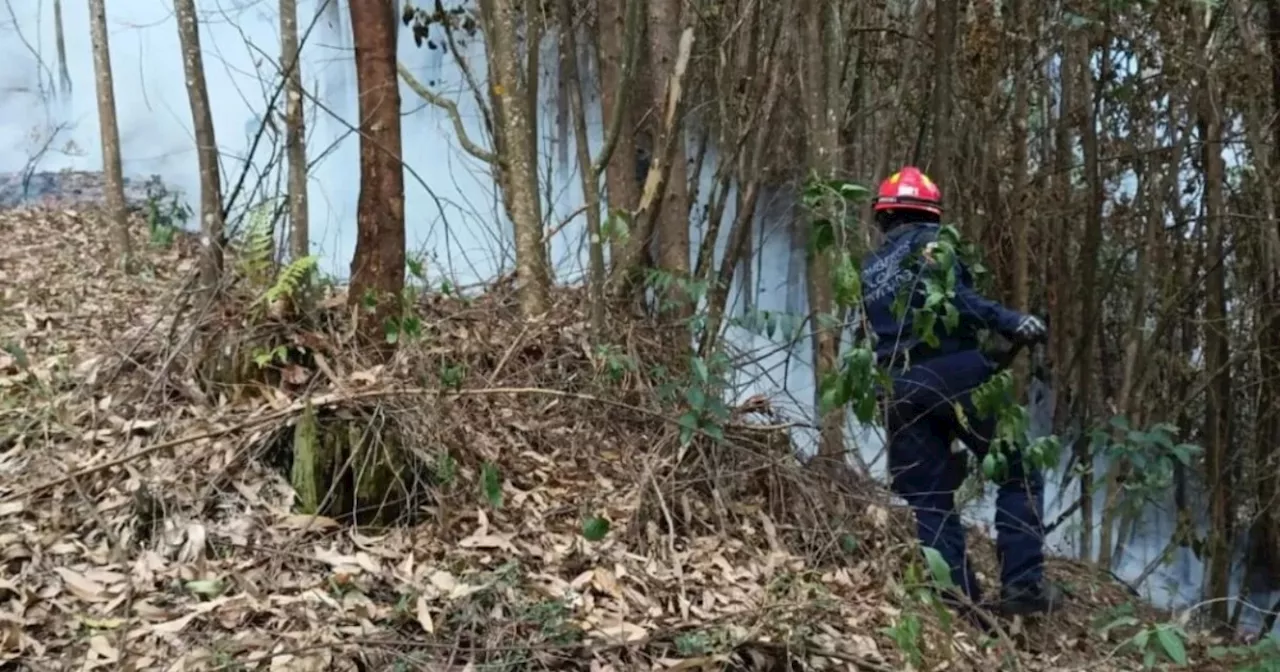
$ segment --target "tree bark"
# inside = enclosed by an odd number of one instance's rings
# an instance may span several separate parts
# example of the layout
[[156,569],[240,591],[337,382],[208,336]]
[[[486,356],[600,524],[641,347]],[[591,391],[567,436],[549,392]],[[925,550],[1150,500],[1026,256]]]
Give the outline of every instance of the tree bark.
[[1225,232],[1223,128],[1214,76],[1210,67],[1201,92],[1200,126],[1202,135],[1202,162],[1204,181],[1204,212],[1207,230],[1205,328],[1205,374],[1208,378],[1205,424],[1206,477],[1209,487],[1209,554],[1205,578],[1205,598],[1212,601],[1209,607],[1210,618],[1221,623],[1227,623],[1231,560],[1231,531],[1233,527],[1232,485],[1229,444],[1230,404],[1230,362],[1227,331],[1229,327],[1226,311]]
[[401,158],[402,150],[399,94],[396,61],[396,24],[391,2],[367,0],[349,3],[355,53],[359,108],[360,156],[361,176],[357,215],[358,232],[351,273],[350,304],[357,308],[373,303],[372,315],[361,315],[357,326],[366,343],[379,346],[385,354],[391,350],[386,331],[399,328],[398,319],[404,284],[405,252],[404,172]]
[[[529,98],[535,84],[520,65],[517,27],[520,13],[514,5],[514,0],[479,0],[491,81],[490,90],[496,125],[494,130],[499,178],[508,214],[512,221],[516,246],[516,268],[517,290],[522,313],[528,319],[544,313],[549,307],[549,269],[542,231],[541,201],[538,191],[537,158],[534,137],[536,118]],[[530,62],[537,51],[536,42],[531,40]]]
[[[1082,31],[1077,39],[1075,72],[1082,82],[1080,101],[1087,110],[1082,114],[1081,139],[1085,177],[1088,187],[1084,237],[1081,250],[1080,322],[1075,359],[1077,367],[1076,397],[1072,417],[1078,422],[1086,422],[1092,410],[1093,361],[1101,303],[1097,288],[1098,256],[1101,244],[1102,217],[1105,195],[1099,163],[1098,116],[1101,88],[1096,81],[1090,62],[1091,44],[1088,34]],[[1077,458],[1081,467],[1080,484],[1083,501],[1081,511],[1085,521],[1081,531],[1081,549],[1086,558],[1091,558],[1092,527],[1095,519],[1093,510],[1094,460],[1089,441],[1077,441]]]
[[[1028,121],[1030,105],[1030,68],[1029,47],[1033,42],[1034,32],[1029,24],[1028,0],[1013,0],[1013,29],[1012,33],[1014,64],[1013,72],[1014,104],[1012,124],[1013,128],[1013,171],[1009,226],[1012,232],[1012,302],[1015,309],[1026,313],[1030,311],[1029,260],[1029,223],[1030,209],[1028,205]],[[1015,363],[1015,378],[1019,393],[1023,389],[1027,371],[1027,356],[1020,356]]]
[[628,0],[624,10],[626,21],[623,27],[620,68],[611,91],[602,93],[602,100],[609,97],[612,107],[606,107],[603,148],[595,159],[591,159],[583,91],[583,80],[578,65],[578,49],[571,0],[558,0],[558,10],[562,34],[561,41],[562,74],[566,81],[584,193],[588,228],[590,316],[593,332],[598,338],[604,334],[606,312],[604,247],[602,219],[603,209],[599,194],[601,173],[607,173],[611,157],[621,144],[622,136],[630,136],[630,131],[622,129],[625,122],[626,90],[633,67],[639,22],[639,8],[641,0]]
[[133,262],[126,207],[123,190],[123,174],[109,41],[105,15],[105,0],[89,0],[88,4],[95,75],[96,93],[102,149],[106,213],[115,236],[119,264],[129,273],[133,270]]
[[624,3],[620,0],[599,0],[597,4],[599,20],[598,43],[598,58],[600,69],[602,114],[605,119],[613,119],[618,115],[620,128],[613,157],[606,164],[605,177],[609,211],[633,212],[639,204],[639,185],[636,167],[635,119],[632,106],[625,93],[624,80],[630,87],[635,79],[624,77],[628,66],[634,71],[634,55],[629,65],[625,49],[628,39]]
[[[693,312],[691,298],[682,290],[679,282],[687,278],[690,271],[690,232],[687,151],[682,111],[673,124],[660,130],[672,148],[667,160],[666,190],[655,203],[654,229],[657,245],[657,266],[678,281],[670,285],[671,291],[665,299],[674,302],[676,317],[687,317]],[[682,0],[651,0],[648,4],[648,23],[650,55],[654,73],[673,73],[678,55],[678,44],[681,27],[681,12]],[[654,105],[660,110],[665,92],[660,87],[654,87]]]
[[303,108],[303,93],[297,17],[297,0],[280,0],[282,54],[281,60],[286,80],[285,99],[286,154],[288,162],[288,189],[290,209],[290,247],[292,258],[297,260],[310,254],[307,170]]
[[956,48],[956,35],[959,18],[960,0],[938,0],[936,7],[934,37],[934,79],[931,98],[933,139],[932,156],[927,169],[945,194],[956,188],[950,173],[952,150],[951,120],[953,105],[953,70],[952,63]]
[[205,292],[215,292],[221,277],[225,237],[218,153],[202,61],[198,22],[193,0],[173,0],[183,55],[183,63],[197,149],[201,194],[200,204],[202,241],[201,274]]
[[[1259,411],[1262,415],[1255,450],[1256,469],[1259,475],[1257,487],[1259,517],[1252,532],[1251,566],[1266,571],[1270,581],[1280,582],[1280,444],[1275,440],[1280,434],[1280,259],[1276,259],[1280,253],[1273,241],[1268,260],[1265,287],[1266,305],[1261,350],[1261,385]],[[1280,0],[1267,0],[1267,47],[1270,54],[1270,93],[1271,123],[1269,128],[1271,139],[1269,170],[1261,177],[1265,181],[1273,181],[1280,172],[1280,53]],[[1270,199],[1271,232],[1272,242],[1280,233],[1280,219],[1274,194]],[[1258,148],[1266,152],[1259,141]]]
[[[834,98],[831,69],[839,65],[839,42],[826,34],[826,28],[836,25],[830,0],[804,0],[799,6],[801,41],[801,93],[806,120],[808,168],[820,179],[833,179],[842,163],[840,141],[841,124]],[[830,250],[809,253],[807,267],[807,284],[815,382],[815,408],[820,408],[822,381],[838,368],[839,330],[830,324],[835,315]],[[844,442],[845,408],[826,409],[820,420],[820,438],[817,457],[825,468],[841,471],[847,467]]]
[[632,234],[620,257],[616,259],[610,276],[611,294],[616,298],[628,295],[642,264],[655,223],[656,215],[665,195],[672,161],[679,138],[680,117],[684,109],[684,89],[694,42],[694,27],[688,26],[681,31],[677,55],[671,70],[666,77],[660,123],[656,125],[661,130],[652,155],[652,162],[646,175],[640,201],[634,214]]
[[560,24],[561,74],[565,85],[573,126],[577,156],[586,207],[589,261],[588,289],[590,298],[590,322],[593,334],[597,339],[603,335],[605,326],[604,282],[605,282],[599,177],[591,158],[581,79],[579,71],[576,32],[570,0],[558,0],[557,5]]

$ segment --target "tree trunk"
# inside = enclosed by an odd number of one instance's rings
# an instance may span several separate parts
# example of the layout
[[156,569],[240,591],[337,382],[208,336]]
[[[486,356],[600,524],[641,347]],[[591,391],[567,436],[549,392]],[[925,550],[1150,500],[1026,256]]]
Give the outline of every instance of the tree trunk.
[[92,48],[94,61],[96,93],[102,148],[106,213],[115,236],[119,262],[126,272],[132,272],[133,264],[131,246],[123,188],[123,175],[109,41],[105,15],[105,0],[89,0],[88,5],[90,16]]
[[[1259,517],[1252,531],[1253,542],[1251,566],[1266,571],[1271,582],[1280,581],[1280,444],[1275,440],[1280,433],[1280,312],[1280,262],[1276,257],[1280,250],[1274,249],[1267,256],[1270,261],[1265,282],[1267,305],[1261,357],[1260,425],[1255,446],[1255,468],[1259,475],[1257,489]],[[1280,60],[1280,0],[1267,0],[1267,43],[1270,54],[1271,102],[1271,138],[1269,170],[1261,179],[1273,181],[1280,172]],[[1273,237],[1280,231],[1280,219],[1273,194],[1270,205]]]
[[[1073,294],[1073,285],[1055,279],[1074,276],[1067,242],[1073,234],[1074,219],[1069,208],[1073,200],[1072,170],[1074,149],[1073,134],[1076,100],[1076,51],[1068,40],[1059,50],[1061,64],[1058,79],[1061,91],[1058,106],[1059,110],[1053,133],[1053,190],[1062,215],[1054,219],[1053,245],[1050,249],[1052,262],[1046,268],[1045,276],[1041,279],[1048,295],[1050,320],[1054,333],[1051,341],[1052,363],[1066,374],[1069,361],[1074,319],[1070,310]],[[1057,395],[1054,412],[1054,431],[1060,433],[1067,427],[1069,395],[1062,393]],[[1092,508],[1082,488],[1082,514],[1086,527],[1090,527]],[[1081,539],[1084,544],[1080,549],[1082,558],[1089,558],[1089,538],[1085,534]],[[1052,81],[1047,75],[1045,81]]]
[[360,315],[358,328],[366,343],[390,350],[386,332],[399,329],[398,318],[404,284],[405,246],[404,176],[401,158],[402,150],[399,94],[396,61],[396,22],[388,2],[367,0],[349,4],[355,52],[359,107],[360,157],[361,174],[357,216],[357,240],[352,264],[349,303],[358,309],[372,299],[373,315]]
[[[1074,357],[1077,368],[1076,398],[1072,415],[1076,422],[1085,423],[1091,414],[1092,406],[1094,349],[1101,304],[1097,285],[1098,257],[1101,244],[1102,217],[1105,195],[1099,164],[1099,148],[1097,123],[1101,88],[1096,82],[1090,62],[1091,45],[1087,33],[1082,33],[1078,38],[1075,72],[1082,82],[1080,101],[1087,108],[1082,117],[1081,135],[1085,178],[1088,188],[1084,238],[1081,251],[1081,270],[1079,339]],[[1093,505],[1094,459],[1088,440],[1080,440],[1076,445],[1078,462],[1081,467],[1080,484],[1083,501],[1081,509],[1083,520],[1081,546],[1085,558],[1091,558],[1091,538],[1094,521]]]
[[[1011,277],[1013,308],[1023,312],[1029,312],[1029,222],[1030,210],[1027,206],[1028,176],[1028,119],[1030,112],[1030,78],[1031,68],[1029,53],[1034,34],[1027,18],[1030,13],[1027,6],[1031,0],[1014,0],[1012,14],[1015,28],[1012,32],[1014,61],[1013,76],[1014,95],[1013,124],[1013,170],[1010,227],[1012,234],[1013,259]],[[1015,363],[1015,380],[1020,394],[1027,374],[1027,357],[1022,356]]]
[[202,239],[201,273],[205,291],[215,292],[221,277],[225,238],[218,151],[203,68],[197,18],[193,0],[173,0],[183,55],[183,63],[197,149],[201,194],[200,206]]
[[297,19],[297,0],[280,0],[282,55],[281,60],[287,82],[285,89],[286,154],[288,162],[288,189],[290,209],[290,247],[292,258],[297,260],[310,254],[307,171],[303,109],[303,93]]
[[[687,278],[690,271],[690,232],[687,151],[682,113],[670,127],[661,129],[663,134],[674,134],[675,138],[670,138],[673,148],[669,155],[666,188],[656,204],[654,231],[658,246],[657,265],[678,280]],[[682,0],[652,0],[648,4],[648,23],[650,54],[654,73],[672,73],[677,59],[681,20]],[[673,282],[673,294],[667,298],[679,302],[676,314],[681,317],[691,314],[692,302]],[[660,108],[664,91],[655,87],[654,105]]]
[[67,65],[65,34],[63,25],[62,0],[54,0],[53,5],[55,32],[55,42],[60,79],[60,90],[64,95],[72,93],[72,84]]
[[[1122,345],[1121,372],[1118,400],[1118,415],[1126,418],[1133,427],[1141,426],[1138,417],[1140,396],[1142,392],[1140,361],[1144,339],[1144,327],[1148,313],[1147,297],[1151,264],[1150,257],[1157,249],[1161,210],[1153,204],[1163,202],[1159,176],[1154,161],[1149,160],[1135,172],[1138,188],[1134,212],[1146,213],[1142,235],[1135,245],[1137,259],[1133,285],[1134,293]],[[1099,547],[1099,565],[1110,570],[1115,565],[1115,558],[1122,558],[1124,547],[1123,535],[1112,541],[1113,530],[1117,528],[1123,530],[1132,517],[1126,511],[1131,507],[1120,507],[1123,496],[1123,482],[1130,469],[1129,460],[1121,458],[1106,466],[1106,492],[1102,513],[1103,517]],[[1147,131],[1147,145],[1155,144],[1154,128]]]
[[[774,121],[784,85],[785,65],[793,55],[789,31],[783,30],[782,47],[760,66],[762,70],[767,69],[761,115],[756,121],[756,127],[751,129],[751,147],[749,153],[740,160],[735,182],[738,186],[738,198],[724,256],[717,276],[711,281],[707,302],[707,319],[699,346],[699,355],[709,357],[719,337],[735,272],[740,264],[743,269],[744,296],[750,297],[751,235],[760,199],[762,166],[770,139],[777,130]],[[705,259],[700,259],[700,266],[705,262],[708,276],[713,263],[709,253]],[[698,275],[699,280],[709,279]]]
[[680,118],[684,109],[684,89],[694,42],[694,27],[688,25],[681,32],[675,61],[670,72],[666,74],[660,120],[655,126],[660,129],[658,139],[653,143],[652,162],[647,171],[639,205],[634,213],[632,234],[620,257],[615,260],[610,276],[610,294],[617,299],[628,295],[643,263],[651,235],[654,230],[656,214],[661,206],[670,176],[672,159],[676,152],[676,145],[680,137]]
[[1225,234],[1223,124],[1219,111],[1220,102],[1214,88],[1214,77],[1211,71],[1206,77],[1201,94],[1202,163],[1204,174],[1204,213],[1207,225],[1205,331],[1204,343],[1205,373],[1208,377],[1205,425],[1206,479],[1209,486],[1209,553],[1205,581],[1205,598],[1212,601],[1209,608],[1210,618],[1226,624],[1228,616],[1228,595],[1230,587],[1232,508],[1229,444],[1230,400],[1228,329],[1229,325],[1226,313]]
[[936,5],[934,39],[934,79],[931,98],[933,139],[932,157],[927,169],[945,194],[957,187],[950,173],[952,150],[951,116],[953,105],[953,70],[952,63],[956,46],[956,35],[959,18],[960,0],[938,0]]
[[[541,204],[538,189],[537,158],[534,137],[536,117],[529,99],[536,83],[528,80],[520,65],[518,26],[520,13],[514,5],[514,0],[481,0],[480,4],[491,83],[490,89],[496,124],[494,132],[497,149],[499,181],[515,234],[517,288],[521,310],[526,318],[543,314],[549,307],[549,270],[542,232]],[[536,41],[531,41],[529,49],[531,63],[537,51]]]
[[[805,0],[798,7],[801,35],[802,98],[806,121],[808,166],[819,179],[833,179],[842,163],[839,138],[841,123],[835,104],[830,69],[839,65],[839,42],[826,34],[826,29],[835,25],[829,0]],[[808,255],[807,284],[815,382],[815,407],[820,407],[822,381],[837,369],[840,343],[838,328],[831,325],[835,310],[831,268],[831,250],[815,251]],[[847,467],[844,442],[845,408],[834,408],[821,414],[818,458],[824,467],[838,471]]]
[[603,336],[605,327],[604,270],[601,211],[599,195],[599,176],[591,159],[585,107],[582,94],[582,83],[579,71],[576,32],[570,0],[558,0],[557,4],[560,26],[561,76],[566,90],[573,126],[577,156],[586,207],[589,261],[589,272],[590,320],[593,336],[597,338]]
[[621,144],[622,136],[630,136],[630,129],[624,129],[627,102],[626,87],[630,81],[638,38],[640,0],[628,0],[625,9],[625,23],[622,30],[621,56],[618,62],[622,66],[613,84],[615,88],[601,96],[611,99],[612,108],[606,108],[604,143],[599,155],[591,160],[585,106],[582,93],[583,79],[579,70],[577,41],[574,29],[571,0],[557,0],[562,34],[561,41],[562,75],[566,80],[584,192],[588,227],[590,316],[594,336],[603,336],[606,313],[604,250],[602,224],[602,206],[599,195],[601,174],[606,172],[613,154]]
[[639,178],[636,172],[635,120],[630,100],[625,101],[624,80],[632,87],[633,80],[624,76],[627,70],[634,72],[635,56],[628,60],[625,50],[628,40],[624,2],[617,0],[601,0],[597,3],[599,20],[598,41],[601,87],[601,99],[603,118],[612,119],[619,115],[620,132],[617,137],[614,157],[608,161],[605,175],[609,210],[632,212],[639,206]]

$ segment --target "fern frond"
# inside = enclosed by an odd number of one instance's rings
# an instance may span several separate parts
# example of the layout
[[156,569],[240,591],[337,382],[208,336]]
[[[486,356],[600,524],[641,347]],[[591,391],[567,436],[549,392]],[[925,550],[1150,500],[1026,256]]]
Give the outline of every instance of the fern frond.
[[254,208],[249,214],[248,221],[243,237],[239,262],[241,273],[253,282],[263,284],[267,282],[274,257],[273,204],[267,201]]
[[281,269],[274,284],[265,293],[262,300],[269,305],[284,298],[292,298],[298,290],[307,280],[318,264],[318,257],[314,255],[309,255],[293,261]]

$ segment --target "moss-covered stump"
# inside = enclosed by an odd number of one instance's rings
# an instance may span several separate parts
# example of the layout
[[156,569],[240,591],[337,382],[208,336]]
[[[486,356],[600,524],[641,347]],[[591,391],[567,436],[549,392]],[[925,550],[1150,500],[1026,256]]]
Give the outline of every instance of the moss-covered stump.
[[294,334],[287,329],[277,325],[263,325],[256,328],[243,330],[225,329],[205,335],[202,339],[197,362],[198,379],[202,392],[211,395],[222,394],[233,401],[260,394],[261,388],[299,388],[304,386],[314,373],[314,354],[298,344]]
[[280,448],[288,451],[289,479],[297,494],[296,506],[300,513],[322,515],[362,525],[388,525],[412,522],[427,493],[429,469],[408,449],[404,434],[393,417],[378,408],[316,409],[308,405],[290,432],[281,437]]

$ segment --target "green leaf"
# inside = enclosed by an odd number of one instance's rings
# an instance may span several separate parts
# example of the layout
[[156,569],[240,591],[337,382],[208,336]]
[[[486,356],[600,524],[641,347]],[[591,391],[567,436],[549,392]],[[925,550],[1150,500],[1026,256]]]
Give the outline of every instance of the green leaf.
[[960,320],[960,314],[953,302],[946,302],[943,307],[943,324],[948,333],[953,332],[958,328]]
[[611,524],[608,519],[600,516],[595,516],[584,519],[582,527],[582,533],[584,538],[592,542],[597,542],[603,540],[610,530]]
[[841,182],[838,187],[841,197],[850,202],[860,202],[870,195],[870,190],[859,184],[848,182]]
[[405,261],[409,271],[412,276],[421,280],[425,280],[425,274],[424,263],[421,258],[410,258]]
[[710,382],[710,376],[708,368],[704,359],[700,357],[694,357],[692,363],[695,375],[698,381],[704,384]]
[[922,548],[931,575],[934,582],[944,588],[954,588],[955,585],[952,579],[951,568],[938,550],[932,547],[924,546]]
[[849,254],[845,253],[841,257],[835,273],[835,296],[836,304],[841,307],[851,307],[856,305],[860,302],[862,289],[861,284],[861,275],[856,261]]
[[686,412],[679,417],[677,422],[680,427],[679,439],[682,446],[686,446],[690,444],[697,429],[699,423],[697,414],[690,412]]
[[855,415],[860,422],[865,424],[870,423],[875,414],[876,408],[876,397],[872,394],[863,394],[854,407]]
[[402,327],[404,332],[411,337],[417,337],[421,335],[421,320],[419,317],[411,315],[402,319]]
[[992,453],[988,453],[982,460],[982,467],[984,475],[989,479],[994,480],[996,477],[997,468],[996,459]]
[[695,410],[703,410],[706,406],[706,396],[700,388],[696,387],[691,387],[686,390],[686,400],[691,408]]
[[1157,640],[1165,654],[1175,663],[1181,665],[1186,665],[1188,661],[1185,646],[1183,641],[1176,631],[1171,627],[1161,627],[1156,630],[1156,636]]
[[839,542],[842,552],[849,554],[855,553],[859,547],[859,543],[857,538],[851,534],[847,533],[840,535]]
[[502,477],[497,466],[489,462],[485,462],[482,467],[481,480],[481,484],[482,494],[494,509],[501,508],[503,504]]
[[1099,633],[1105,636],[1108,632],[1118,627],[1124,627],[1137,625],[1139,622],[1135,617],[1126,615],[1118,617],[1101,628]]

